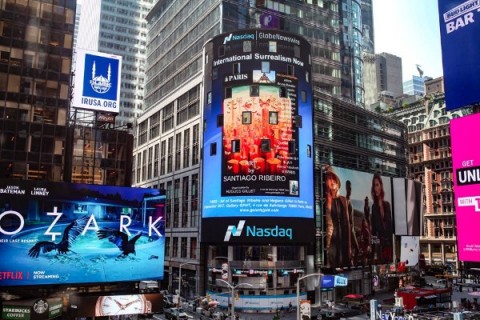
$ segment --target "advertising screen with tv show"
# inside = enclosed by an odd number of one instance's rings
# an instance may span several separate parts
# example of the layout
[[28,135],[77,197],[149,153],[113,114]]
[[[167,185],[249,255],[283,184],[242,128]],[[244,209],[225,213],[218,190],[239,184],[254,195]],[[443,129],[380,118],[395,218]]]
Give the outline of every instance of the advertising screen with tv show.
[[134,281],[163,278],[164,257],[165,209],[165,197],[157,189],[137,188],[39,181],[7,180],[3,178],[0,182],[0,265],[1,274],[0,286],[45,285],[53,284],[96,283],[119,281]]
[[326,165],[323,170],[324,210],[325,223],[326,265],[332,268],[340,267],[363,266],[381,264],[388,264],[393,262],[393,235],[418,235],[421,216],[421,188],[416,188],[416,184],[409,180],[397,178]]

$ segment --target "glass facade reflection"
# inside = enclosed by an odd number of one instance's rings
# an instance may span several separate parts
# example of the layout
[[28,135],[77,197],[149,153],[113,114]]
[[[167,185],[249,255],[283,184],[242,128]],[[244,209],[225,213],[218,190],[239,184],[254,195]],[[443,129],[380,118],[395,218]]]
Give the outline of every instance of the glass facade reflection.
[[69,87],[75,12],[75,1],[51,1],[31,0],[27,1],[1,0],[0,5],[2,16],[0,24],[0,167],[5,177],[37,180],[62,180],[67,117],[70,91]]

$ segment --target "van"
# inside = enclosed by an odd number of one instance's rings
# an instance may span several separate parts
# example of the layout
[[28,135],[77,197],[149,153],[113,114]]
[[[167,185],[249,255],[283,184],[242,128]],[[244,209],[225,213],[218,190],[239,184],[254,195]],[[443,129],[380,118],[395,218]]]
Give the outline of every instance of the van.
[[154,292],[158,292],[159,288],[158,281],[148,280],[146,281],[141,281],[139,284],[139,288],[140,292],[145,293]]

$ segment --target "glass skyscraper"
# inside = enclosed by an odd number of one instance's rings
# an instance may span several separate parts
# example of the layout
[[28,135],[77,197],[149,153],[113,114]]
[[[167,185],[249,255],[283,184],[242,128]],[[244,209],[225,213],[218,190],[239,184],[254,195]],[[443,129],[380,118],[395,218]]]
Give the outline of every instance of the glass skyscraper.
[[72,48],[75,19],[75,2],[66,0],[56,1],[17,1],[8,0],[0,2],[0,89],[0,169],[4,177],[22,179],[63,181],[63,166],[65,153],[67,116],[70,96],[70,81]]

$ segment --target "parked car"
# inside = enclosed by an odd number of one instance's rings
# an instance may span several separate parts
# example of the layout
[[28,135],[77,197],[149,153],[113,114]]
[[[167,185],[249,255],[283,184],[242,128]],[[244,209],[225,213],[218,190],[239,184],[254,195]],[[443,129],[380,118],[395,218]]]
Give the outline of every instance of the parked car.
[[185,313],[183,309],[179,310],[178,308],[167,308],[169,309],[164,309],[164,314],[166,319],[169,320],[188,320],[189,318],[187,314]]

